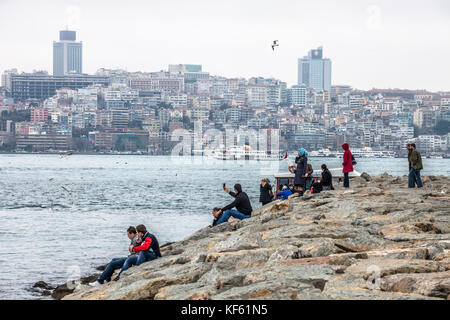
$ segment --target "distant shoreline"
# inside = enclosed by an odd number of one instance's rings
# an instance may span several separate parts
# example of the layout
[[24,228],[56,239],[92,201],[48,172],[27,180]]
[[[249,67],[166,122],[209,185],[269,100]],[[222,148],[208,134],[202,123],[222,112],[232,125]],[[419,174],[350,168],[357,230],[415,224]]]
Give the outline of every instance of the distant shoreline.
[[[111,153],[89,152],[71,152],[68,154],[65,152],[58,152],[54,151],[48,152],[10,152],[0,151],[0,155],[4,154],[19,155],[61,155],[65,156],[76,155],[90,155],[113,156],[170,156],[170,154],[159,154],[137,153]],[[427,157],[422,154],[422,158],[427,159],[435,159],[439,160],[450,159],[450,155],[445,156],[442,158]],[[311,156],[308,158],[314,158],[314,159],[318,158],[323,159],[337,159],[340,157],[315,156]],[[406,156],[399,156],[395,157],[383,157],[383,159],[397,159],[395,158],[405,159],[408,157]],[[377,157],[358,157],[357,160],[368,159],[382,159]],[[197,155],[192,155],[189,157],[201,157],[203,156]],[[222,160],[225,161],[237,161],[235,160]],[[248,159],[237,159],[240,160],[246,160]],[[290,151],[293,153],[296,151]],[[254,159],[249,159],[250,160]]]

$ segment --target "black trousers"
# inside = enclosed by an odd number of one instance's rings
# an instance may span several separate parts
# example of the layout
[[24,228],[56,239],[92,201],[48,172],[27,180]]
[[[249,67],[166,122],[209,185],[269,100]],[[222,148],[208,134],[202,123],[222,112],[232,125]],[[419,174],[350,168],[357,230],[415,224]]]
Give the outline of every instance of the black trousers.
[[344,173],[344,182],[343,180],[344,186],[345,188],[349,188],[349,173]]

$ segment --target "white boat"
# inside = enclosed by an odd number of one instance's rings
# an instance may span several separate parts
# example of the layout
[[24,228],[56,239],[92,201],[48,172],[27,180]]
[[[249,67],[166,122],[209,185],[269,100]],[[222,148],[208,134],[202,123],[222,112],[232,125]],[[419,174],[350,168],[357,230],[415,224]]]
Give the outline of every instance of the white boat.
[[273,154],[267,151],[263,150],[254,150],[249,146],[238,146],[234,147],[226,148],[221,148],[214,150],[206,150],[205,152],[206,156],[216,159],[223,160],[246,160],[269,161],[279,161],[285,159],[285,154],[277,152]]
[[[356,158],[390,158],[395,157],[396,153],[392,151],[382,150],[374,150],[371,148],[365,147],[367,148],[359,148],[351,149],[352,155]],[[342,158],[344,151],[331,151],[328,149],[321,149],[319,150],[310,152],[310,156],[315,157],[337,157]]]

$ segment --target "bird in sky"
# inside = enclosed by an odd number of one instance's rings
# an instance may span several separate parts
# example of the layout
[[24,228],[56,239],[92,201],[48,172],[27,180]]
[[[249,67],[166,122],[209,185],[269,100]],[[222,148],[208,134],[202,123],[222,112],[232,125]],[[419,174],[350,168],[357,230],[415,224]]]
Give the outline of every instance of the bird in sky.
[[279,46],[278,41],[279,40],[274,40],[272,46],[272,48],[273,52],[276,46]]

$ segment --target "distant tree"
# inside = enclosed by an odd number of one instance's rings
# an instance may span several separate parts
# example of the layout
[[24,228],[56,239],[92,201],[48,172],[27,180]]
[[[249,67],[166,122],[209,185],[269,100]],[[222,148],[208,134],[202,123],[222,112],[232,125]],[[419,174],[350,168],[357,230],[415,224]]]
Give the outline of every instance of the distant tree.
[[128,123],[128,128],[137,128],[142,130],[143,129],[142,122],[141,120],[133,120]]
[[101,95],[97,95],[97,101],[98,109],[105,109],[106,107],[106,102],[103,96]]
[[15,110],[11,112],[5,111],[7,110],[2,111],[1,116],[2,120],[11,120],[15,122],[21,122],[30,121],[31,117],[31,112],[28,108],[27,110]]
[[185,129],[189,129],[188,130],[193,128],[193,125],[189,117],[184,115],[183,116],[182,120],[183,124],[183,128]]
[[173,109],[173,107],[171,103],[161,102],[159,103],[158,104],[158,108],[171,109]]
[[415,125],[414,126],[414,137],[418,137],[421,133],[421,131],[419,127]]
[[450,127],[450,122],[446,120],[439,120],[436,125],[435,128],[435,133],[438,135],[445,135],[449,133]]
[[228,104],[225,103],[223,104],[218,108],[223,111],[232,107]]

